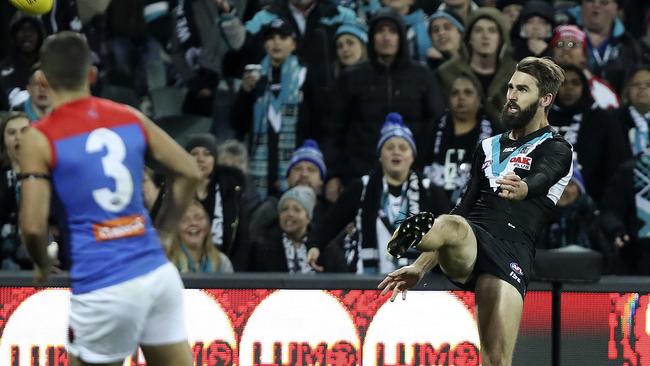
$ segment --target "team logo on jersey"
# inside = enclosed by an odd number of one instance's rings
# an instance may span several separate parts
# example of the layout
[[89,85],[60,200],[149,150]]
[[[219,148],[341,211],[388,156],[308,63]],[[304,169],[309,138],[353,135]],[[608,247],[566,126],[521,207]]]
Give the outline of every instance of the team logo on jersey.
[[492,160],[486,160],[482,165],[481,170],[484,170],[492,165]]
[[93,224],[93,233],[97,241],[103,241],[119,239],[128,237],[141,236],[145,234],[145,218],[141,215],[132,215]]
[[526,156],[520,155],[513,157],[509,160],[510,164],[511,162],[515,168],[518,168],[526,170],[530,170],[530,169],[532,162],[532,158]]
[[515,262],[511,262],[510,265],[510,269],[511,267],[512,271],[521,276],[523,276],[523,271],[519,265]]

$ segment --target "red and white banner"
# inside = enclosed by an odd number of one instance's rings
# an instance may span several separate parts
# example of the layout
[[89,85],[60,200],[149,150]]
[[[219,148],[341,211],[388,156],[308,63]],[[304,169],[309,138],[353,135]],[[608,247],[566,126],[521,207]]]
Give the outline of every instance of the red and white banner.
[[[254,365],[258,366],[321,365],[371,365],[394,366],[421,365],[448,365],[467,366],[480,364],[480,345],[476,323],[474,297],[472,293],[457,291],[410,291],[406,301],[399,299],[392,303],[376,290],[284,290],[260,289],[232,290],[210,289],[206,290],[185,290],[185,314],[195,365]],[[563,364],[618,365],[650,365],[650,326],[648,310],[650,295],[569,293],[563,296],[562,308]],[[66,289],[0,288],[0,366],[68,365],[65,343],[70,292]],[[550,292],[531,292],[527,295],[515,359],[531,359],[520,364],[550,364]],[[124,362],[129,366],[146,365],[141,353],[134,350],[133,356]]]

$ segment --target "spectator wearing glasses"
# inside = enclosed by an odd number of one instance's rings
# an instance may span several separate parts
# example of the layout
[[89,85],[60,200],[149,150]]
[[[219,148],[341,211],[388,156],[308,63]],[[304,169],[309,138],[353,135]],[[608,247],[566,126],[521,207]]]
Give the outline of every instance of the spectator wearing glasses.
[[555,28],[551,43],[553,59],[559,64],[574,65],[580,68],[588,81],[590,92],[594,100],[596,107],[603,109],[617,108],[620,104],[618,95],[606,81],[593,74],[588,68],[588,60],[586,40],[586,35],[579,27],[572,25],[562,25]]
[[588,58],[588,67],[592,72],[608,81],[617,93],[621,93],[626,75],[625,71],[643,63],[643,54],[640,44],[627,32],[623,23],[617,17],[621,0],[582,0],[582,5],[568,10],[576,22],[586,33],[586,47]]
[[580,68],[574,65],[563,65],[565,73],[565,79],[558,92],[557,97],[548,114],[549,123],[558,129],[559,133],[574,147],[574,155],[581,167],[587,193],[599,204],[602,198],[609,179],[621,163],[630,158],[630,154],[626,146],[620,124],[612,119],[609,112],[596,108],[592,108],[593,100],[589,92],[588,83]]

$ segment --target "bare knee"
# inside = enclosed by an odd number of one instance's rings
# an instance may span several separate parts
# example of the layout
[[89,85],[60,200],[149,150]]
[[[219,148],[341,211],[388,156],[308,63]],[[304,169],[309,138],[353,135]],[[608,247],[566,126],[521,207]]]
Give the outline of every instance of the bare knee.
[[437,217],[434,223],[434,228],[442,234],[446,242],[453,243],[458,243],[467,239],[470,229],[469,225],[463,217],[456,215],[444,215]]

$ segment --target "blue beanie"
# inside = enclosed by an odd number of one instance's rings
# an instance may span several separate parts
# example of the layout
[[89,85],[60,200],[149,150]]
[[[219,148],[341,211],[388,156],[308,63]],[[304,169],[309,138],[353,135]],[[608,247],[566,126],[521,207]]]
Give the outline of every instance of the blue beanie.
[[457,28],[460,33],[463,34],[465,30],[465,26],[464,26],[462,18],[454,12],[450,10],[439,10],[432,14],[429,18],[429,25],[436,19],[443,18],[449,21],[453,26]]
[[293,153],[287,169],[287,177],[293,167],[297,164],[302,161],[307,161],[312,163],[317,166],[320,172],[322,180],[325,180],[327,175],[327,171],[323,156],[318,144],[315,140],[310,139],[306,139],[301,147],[299,148]]
[[406,140],[409,144],[413,151],[414,156],[417,152],[416,145],[411,130],[404,124],[402,116],[398,113],[393,112],[388,114],[381,130],[381,136],[377,146],[377,153],[380,154],[381,149],[387,140],[393,137],[400,137]]
[[364,23],[358,22],[346,22],[341,25],[338,28],[335,35],[336,40],[340,35],[346,34],[350,34],[361,40],[362,43],[367,44],[368,42],[367,28]]

